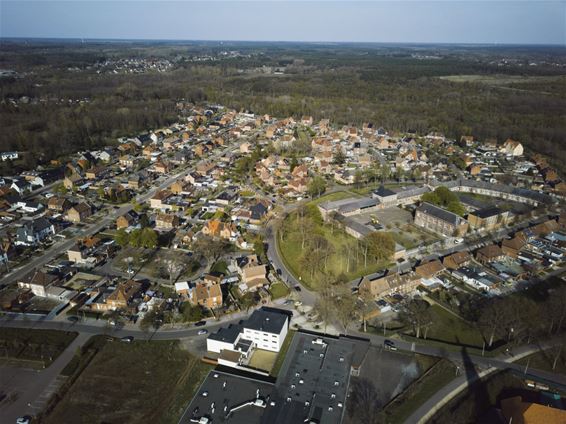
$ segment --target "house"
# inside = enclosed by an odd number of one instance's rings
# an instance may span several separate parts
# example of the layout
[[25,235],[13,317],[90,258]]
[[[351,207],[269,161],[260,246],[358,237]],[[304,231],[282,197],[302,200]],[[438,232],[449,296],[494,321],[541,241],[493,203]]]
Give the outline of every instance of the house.
[[102,311],[115,310],[126,310],[132,301],[140,292],[142,288],[142,283],[132,280],[127,280],[119,283],[113,291],[100,302],[95,302],[91,303],[91,307],[96,310]]
[[92,180],[102,177],[106,171],[107,170],[103,167],[92,167],[85,172],[85,175],[87,179]]
[[34,270],[22,278],[18,283],[18,287],[31,290],[34,295],[42,297],[47,297],[47,289],[60,279],[56,275],[50,274],[40,270]]
[[293,191],[297,193],[304,193],[307,191],[308,187],[308,180],[305,178],[294,178],[288,183],[288,187]]
[[436,276],[442,272],[445,268],[442,263],[438,260],[433,260],[415,267],[415,273],[420,277],[424,279],[429,279]]
[[524,150],[522,145],[521,143],[510,138],[508,138],[503,145],[501,149],[504,154],[515,156],[519,156],[523,155]]
[[151,208],[156,209],[162,209],[170,207],[165,203],[167,199],[171,197],[172,193],[168,190],[162,190],[155,193],[155,194],[150,200],[150,204]]
[[133,156],[129,155],[121,155],[119,159],[120,166],[126,168],[130,168],[134,166],[135,160]]
[[426,229],[449,237],[454,236],[459,236],[465,234],[468,228],[468,223],[458,215],[426,202],[423,202],[416,210],[415,215],[414,224],[422,227]]
[[502,250],[498,245],[492,244],[479,249],[476,253],[476,259],[480,264],[485,264],[502,259],[505,256]]
[[270,207],[266,206],[266,202],[262,201],[258,201],[257,203],[249,207],[250,213],[251,211],[250,222],[253,224],[259,224],[261,221],[266,215]]
[[288,332],[290,319],[287,311],[271,308],[264,307],[253,312],[249,318],[238,325],[233,325],[227,328],[221,328],[217,332],[210,335],[207,339],[207,350],[211,352],[220,353],[223,351],[237,351],[244,350],[248,353],[248,349],[260,349],[275,352],[280,352]]
[[443,258],[442,262],[445,268],[452,270],[458,269],[458,268],[469,265],[472,261],[472,257],[469,252],[463,251],[459,251],[461,252],[456,252]]
[[0,153],[0,158],[2,161],[11,160],[15,160],[19,158],[19,156],[18,152],[10,151],[8,152],[4,152]]
[[71,222],[76,223],[84,222],[85,219],[92,215],[92,211],[90,205],[84,202],[82,202],[70,208],[67,212],[66,219]]
[[267,267],[260,264],[257,255],[249,255],[235,259],[234,265],[242,281],[239,287],[242,292],[255,291],[268,282],[266,277],[267,273]]
[[55,227],[47,219],[42,217],[25,223],[17,229],[15,245],[23,245],[32,246],[39,243],[48,237],[55,234]]
[[80,174],[76,173],[72,173],[71,175],[65,177],[63,183],[64,187],[69,190],[71,190],[82,183],[83,182],[83,178]]
[[506,239],[502,241],[501,245],[501,249],[504,254],[512,258],[517,258],[521,250],[526,246],[527,242],[524,237],[517,235],[510,239]]
[[24,179],[14,179],[10,187],[12,189],[20,195],[21,195],[32,190],[31,184],[27,181]]
[[135,224],[136,220],[136,216],[131,212],[127,212],[116,219],[116,227],[119,231],[119,229],[127,228]]
[[234,238],[237,234],[237,230],[234,224],[228,223],[224,223],[215,219],[210,220],[204,225],[202,230],[203,234],[213,237],[217,237],[226,239],[230,239]]
[[49,210],[51,210],[55,212],[62,213],[66,212],[72,205],[70,201],[64,197],[60,197],[54,196],[49,199],[48,204],[47,206]]
[[178,216],[173,214],[168,214],[162,213],[164,214],[158,214],[156,217],[156,226],[157,228],[166,229],[171,229],[179,227],[180,221]]
[[541,403],[536,403],[524,401],[521,396],[516,396],[506,399],[502,399],[500,403],[501,407],[502,418],[506,423],[525,424],[562,424],[566,422],[566,410],[561,408],[560,396],[557,399],[552,396],[544,396],[539,392],[541,396]]
[[470,228],[475,229],[493,230],[506,224],[509,216],[509,211],[504,211],[496,207],[489,207],[469,213],[467,218]]
[[189,300],[194,305],[199,305],[208,309],[215,309],[221,307],[223,303],[223,297],[220,283],[209,280],[203,280],[202,282],[190,283],[189,286]]
[[421,284],[421,279],[414,274],[410,273],[404,274],[392,273],[385,275],[381,273],[377,273],[364,276],[358,286],[358,290],[360,294],[373,297],[377,299],[397,293],[404,294],[408,294],[415,290],[417,286]]
[[165,174],[167,174],[169,171],[169,166],[163,162],[159,161],[155,163],[154,168],[156,173]]

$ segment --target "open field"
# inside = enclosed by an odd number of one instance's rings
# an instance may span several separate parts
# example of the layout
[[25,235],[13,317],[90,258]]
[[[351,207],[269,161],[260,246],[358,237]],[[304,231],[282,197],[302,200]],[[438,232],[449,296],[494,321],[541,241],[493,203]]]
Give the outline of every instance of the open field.
[[454,344],[461,344],[470,346],[474,346],[481,349],[483,344],[483,338],[479,330],[472,325],[454,315],[437,305],[433,305],[429,308],[432,313],[432,320],[433,324],[429,329],[427,333],[427,338]]
[[187,352],[180,349],[177,341],[162,341],[123,343],[115,341],[105,343],[52,411],[43,421],[47,423],[75,422],[78,416],[83,423],[117,422],[128,423],[148,422],[161,423],[176,423],[184,408],[211,367],[204,364]]
[[39,363],[43,363],[47,366],[56,359],[75,338],[78,333],[53,330],[20,329],[12,328],[0,328],[0,359],[10,361],[36,361]]

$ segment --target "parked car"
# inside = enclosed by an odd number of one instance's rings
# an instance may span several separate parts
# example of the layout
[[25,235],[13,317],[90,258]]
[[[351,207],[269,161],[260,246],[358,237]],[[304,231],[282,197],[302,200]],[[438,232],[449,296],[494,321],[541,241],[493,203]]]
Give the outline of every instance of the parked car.
[[199,335],[203,335],[208,334],[208,330],[206,329],[202,329],[198,331],[197,334]]
[[30,424],[31,422],[31,417],[29,416],[24,416],[17,418],[16,423],[17,424]]
[[206,325],[206,321],[202,320],[202,321],[197,322],[193,325],[198,326],[202,326]]
[[298,292],[302,292],[300,291],[302,290],[300,286],[296,285],[298,286],[294,286],[294,290]]
[[126,337],[122,337],[121,340],[122,342],[131,343],[134,339],[134,337],[132,336],[124,336]]
[[396,351],[397,349],[397,348],[394,342],[390,340],[385,340],[384,343],[384,348],[388,350]]
[[79,318],[76,316],[70,316],[66,319],[69,321],[73,323],[75,323],[79,321]]

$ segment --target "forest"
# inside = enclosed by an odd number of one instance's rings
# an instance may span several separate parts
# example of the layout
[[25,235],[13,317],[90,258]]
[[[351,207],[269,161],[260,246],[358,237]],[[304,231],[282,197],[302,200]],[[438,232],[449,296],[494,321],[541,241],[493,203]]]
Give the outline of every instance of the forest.
[[[312,115],[315,119],[330,118],[336,125],[369,122],[395,132],[414,130],[422,134],[437,130],[452,138],[470,134],[481,140],[494,136],[500,143],[509,137],[520,140],[529,150],[550,156],[555,166],[564,171],[566,161],[566,73],[566,55],[563,49],[550,47],[345,44],[324,45],[292,43],[128,42],[124,43],[2,40],[0,69],[17,73],[0,76],[0,150],[16,150],[28,153],[22,167],[33,167],[38,162],[86,148],[94,148],[115,143],[117,138],[170,124],[178,120],[176,101],[209,102],[278,117]],[[162,58],[173,62],[173,67],[166,72],[125,73],[97,72],[93,65],[102,61],[132,58],[154,60]],[[236,58],[222,55],[223,51],[238,51]],[[194,60],[205,55],[214,59],[203,61]]]

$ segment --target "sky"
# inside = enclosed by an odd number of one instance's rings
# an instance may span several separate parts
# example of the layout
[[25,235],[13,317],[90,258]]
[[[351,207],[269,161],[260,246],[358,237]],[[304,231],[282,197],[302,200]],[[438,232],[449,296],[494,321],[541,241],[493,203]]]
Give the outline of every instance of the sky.
[[232,1],[155,0],[149,1],[125,0],[78,0],[56,1],[0,0],[0,37],[138,39],[276,41],[418,43],[489,43],[512,44],[557,44],[566,46],[566,1],[522,0],[491,1],[487,0],[463,1],[394,0],[384,1],[300,1],[296,0]]

